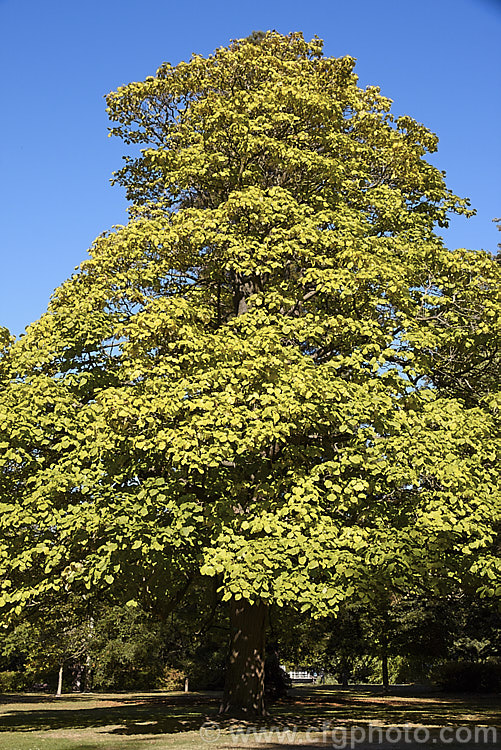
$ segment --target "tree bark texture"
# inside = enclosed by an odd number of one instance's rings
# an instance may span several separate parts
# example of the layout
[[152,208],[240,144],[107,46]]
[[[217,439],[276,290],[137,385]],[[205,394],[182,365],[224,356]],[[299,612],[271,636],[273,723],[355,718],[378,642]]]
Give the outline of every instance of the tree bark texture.
[[231,632],[230,651],[225,683],[224,694],[220,712],[236,715],[261,716],[265,714],[264,693],[265,658],[265,637],[267,606],[261,602],[251,604],[245,600],[235,601],[233,598],[230,602],[230,626]]

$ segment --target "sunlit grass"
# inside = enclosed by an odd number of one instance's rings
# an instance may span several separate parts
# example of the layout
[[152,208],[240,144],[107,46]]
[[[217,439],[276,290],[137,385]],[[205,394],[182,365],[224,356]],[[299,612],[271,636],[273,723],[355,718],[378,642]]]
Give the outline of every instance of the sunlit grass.
[[[272,727],[276,733],[273,743],[265,734],[244,737],[238,732],[247,732],[249,723],[227,719],[220,720],[217,714],[218,695],[213,693],[148,693],[81,695],[68,695],[59,699],[39,694],[2,696],[0,707],[0,750],[155,750],[192,750],[212,747],[217,750],[256,745],[263,748],[322,746],[322,733],[312,730],[325,726],[345,729],[349,737],[350,727],[366,725],[428,727],[433,733],[443,726],[471,726],[479,724],[499,727],[501,738],[501,701],[499,696],[446,696],[439,694],[412,694],[398,690],[395,695],[383,696],[378,689],[366,690],[343,690],[334,686],[303,687],[293,689],[289,698],[274,706],[271,715],[257,724],[264,733]],[[201,736],[200,731],[207,721],[217,722],[212,730]],[[286,731],[292,727],[297,733],[292,741],[287,738]]]

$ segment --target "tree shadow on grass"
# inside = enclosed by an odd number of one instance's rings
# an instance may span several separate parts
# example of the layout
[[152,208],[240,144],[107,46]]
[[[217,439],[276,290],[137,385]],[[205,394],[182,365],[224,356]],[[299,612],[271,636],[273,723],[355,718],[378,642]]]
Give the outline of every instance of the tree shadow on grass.
[[[40,731],[64,729],[81,729],[110,727],[110,731],[117,729],[126,734],[145,734],[174,733],[198,730],[207,719],[207,715],[216,713],[218,705],[217,697],[191,695],[186,697],[182,696],[171,696],[164,698],[134,696],[134,698],[106,697],[101,702],[105,705],[90,707],[79,707],[83,704],[76,699],[74,708],[59,707],[56,699],[46,701],[47,707],[31,710],[14,708],[3,712],[0,721],[0,731]],[[21,701],[11,696],[10,702],[17,706]],[[99,697],[93,696],[91,700],[95,703],[100,701]],[[61,703],[67,701],[64,695]]]
[[[116,703],[136,703],[142,701],[164,700],[166,696],[161,691],[141,692],[132,693],[128,692],[101,693],[84,693],[80,692],[64,693],[58,697],[51,693],[0,693],[0,705],[19,704],[35,704],[46,703],[56,705],[67,703],[81,704],[85,702],[99,702],[108,701]],[[201,694],[193,693],[186,694],[181,692],[168,695],[169,700],[185,703],[191,699],[198,700]],[[214,692],[214,697],[220,693]]]
[[[9,744],[2,744],[2,735],[0,735],[0,750],[57,750],[91,750],[134,750],[145,749],[152,745],[156,750],[160,750],[157,736],[143,737],[139,742],[136,737],[129,739],[117,739],[115,742],[109,741],[107,737],[103,746],[103,740],[94,741],[86,739],[82,742],[81,738],[65,739],[53,738],[49,746],[46,738],[38,738],[28,735],[24,738],[18,734],[14,737],[9,735]],[[166,745],[161,745],[162,750]]]
[[278,710],[281,715],[293,716],[298,707],[302,716],[320,714],[335,718],[337,722],[352,724],[358,722],[376,721],[388,725],[399,725],[408,724],[439,726],[450,724],[470,724],[480,723],[501,726],[501,695],[462,694],[450,695],[432,691],[426,693],[420,689],[413,693],[408,685],[403,689],[395,689],[390,695],[383,695],[380,688],[360,690],[356,689],[340,691],[334,686],[320,686],[315,689],[307,688],[298,692],[293,690],[289,700],[283,701]]
[[[198,731],[209,721],[214,725],[231,744],[231,734],[240,728],[242,732],[253,727],[265,730],[274,727],[278,732],[294,727],[298,732],[321,728],[326,721],[330,727],[362,726],[372,723],[395,727],[406,725],[437,727],[447,725],[465,726],[478,724],[501,726],[501,708],[499,696],[390,696],[383,696],[378,692],[348,692],[326,687],[320,690],[292,691],[291,696],[274,705],[271,716],[253,721],[242,721],[218,716],[219,695],[215,693],[161,696],[143,695],[81,695],[64,696],[59,700],[49,696],[6,696],[13,708],[2,713],[0,731],[22,732],[71,729],[76,730],[95,729],[104,731],[108,736],[118,735],[143,736],[142,741],[162,734],[166,735]],[[19,704],[33,705],[33,709],[20,707]],[[287,747],[287,742],[280,741],[280,747]],[[34,708],[42,702],[42,707]]]

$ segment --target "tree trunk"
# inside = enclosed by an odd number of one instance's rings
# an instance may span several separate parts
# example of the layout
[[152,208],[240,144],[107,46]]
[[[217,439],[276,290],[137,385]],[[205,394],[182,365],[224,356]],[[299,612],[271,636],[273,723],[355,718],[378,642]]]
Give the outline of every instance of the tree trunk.
[[220,709],[220,713],[229,713],[234,715],[261,716],[265,714],[264,695],[265,653],[265,635],[267,606],[261,602],[251,604],[245,600],[235,601],[233,598],[230,602],[230,620],[231,638],[229,660],[227,668],[223,700]]
[[340,665],[341,667],[341,683],[343,687],[349,687],[350,664],[348,660],[343,658]]
[[389,686],[388,661],[388,656],[387,647],[384,643],[382,653],[382,674],[383,688],[385,693],[388,692]]
[[61,665],[59,669],[58,678],[58,682],[57,687],[56,696],[59,697],[62,695],[63,673],[63,665]]
[[84,692],[91,692],[92,688],[92,664],[90,655],[87,655],[86,660],[84,676],[84,681],[83,686]]

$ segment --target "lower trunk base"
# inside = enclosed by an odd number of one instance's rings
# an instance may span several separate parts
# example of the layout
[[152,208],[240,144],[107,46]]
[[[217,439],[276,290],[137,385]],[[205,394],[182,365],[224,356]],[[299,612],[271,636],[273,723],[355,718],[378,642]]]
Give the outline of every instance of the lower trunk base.
[[231,641],[229,661],[227,669],[224,694],[219,713],[230,714],[236,716],[262,716],[266,715],[264,698],[265,652],[265,635],[267,606],[261,602],[251,604],[245,600],[236,601],[232,599],[230,603],[230,617]]

